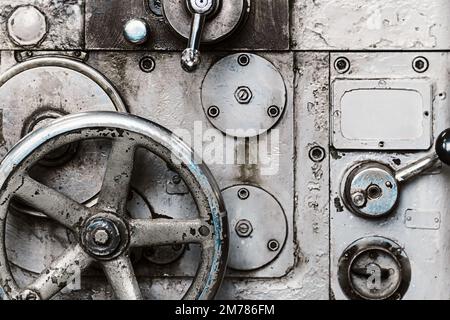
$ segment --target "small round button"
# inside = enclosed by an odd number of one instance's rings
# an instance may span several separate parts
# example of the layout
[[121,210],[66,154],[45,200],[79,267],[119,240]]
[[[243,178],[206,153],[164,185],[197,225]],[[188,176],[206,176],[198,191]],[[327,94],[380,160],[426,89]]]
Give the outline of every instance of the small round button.
[[127,41],[133,44],[138,44],[136,45],[142,44],[148,41],[150,32],[149,31],[149,27],[147,23],[143,20],[141,19],[131,19],[125,24],[124,29],[124,36]]

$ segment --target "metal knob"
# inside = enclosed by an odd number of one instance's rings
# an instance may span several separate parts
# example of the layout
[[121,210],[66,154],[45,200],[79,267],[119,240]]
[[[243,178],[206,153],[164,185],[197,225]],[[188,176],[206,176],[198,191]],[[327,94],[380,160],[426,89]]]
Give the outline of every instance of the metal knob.
[[201,61],[201,55],[199,50],[203,31],[207,16],[213,13],[217,10],[220,0],[186,0],[188,9],[193,15],[190,34],[187,48],[182,52],[181,63],[183,69],[188,72],[192,72],[196,70]]
[[441,133],[437,139],[435,147],[435,150],[437,155],[442,162],[447,165],[450,165],[450,129],[447,129]]

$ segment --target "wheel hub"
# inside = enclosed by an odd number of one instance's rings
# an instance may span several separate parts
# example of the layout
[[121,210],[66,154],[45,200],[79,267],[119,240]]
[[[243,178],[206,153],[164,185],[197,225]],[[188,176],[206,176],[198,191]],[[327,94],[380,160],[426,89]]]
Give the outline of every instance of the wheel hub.
[[126,243],[127,235],[126,227],[123,221],[117,218],[115,219],[105,216],[97,216],[87,221],[81,233],[81,241],[84,248],[87,252],[96,258],[102,259],[113,258],[121,254]]

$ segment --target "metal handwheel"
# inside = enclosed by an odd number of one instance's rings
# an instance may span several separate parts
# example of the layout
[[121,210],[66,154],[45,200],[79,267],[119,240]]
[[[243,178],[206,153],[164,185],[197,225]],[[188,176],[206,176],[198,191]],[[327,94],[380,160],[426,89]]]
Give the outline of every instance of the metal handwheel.
[[[135,116],[111,112],[88,112],[64,117],[43,128],[34,131],[19,142],[7,155],[0,166],[0,283],[8,299],[50,299],[63,289],[78,270],[82,271],[95,262],[101,265],[118,299],[143,299],[129,256],[130,248],[160,245],[196,243],[202,246],[201,258],[197,273],[183,299],[210,299],[214,296],[220,285],[225,270],[228,247],[227,222],[223,201],[216,183],[206,166],[194,163],[193,151],[169,131],[147,120]],[[10,201],[17,199],[42,212],[72,231],[78,241],[72,245],[31,283],[24,288],[20,288],[16,282],[9,266],[5,241],[6,224]],[[182,177],[189,189],[197,205],[199,218],[192,220],[131,219],[126,213],[126,205],[136,148],[145,148],[160,157]],[[89,208],[31,178],[27,172],[47,154],[65,145],[87,139],[110,139],[112,143],[105,175],[97,204]]]

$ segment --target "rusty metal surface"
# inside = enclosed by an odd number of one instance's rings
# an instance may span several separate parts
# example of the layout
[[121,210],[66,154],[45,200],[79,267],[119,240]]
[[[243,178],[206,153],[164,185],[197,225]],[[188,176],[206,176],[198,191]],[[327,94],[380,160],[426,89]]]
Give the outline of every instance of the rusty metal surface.
[[[152,13],[145,0],[131,0],[126,2],[119,0],[86,0],[86,48],[90,50],[145,50],[183,50],[186,46],[186,40],[172,32],[164,18],[156,16]],[[249,17],[233,37],[207,49],[221,50],[233,48],[235,50],[289,50],[289,11],[288,0],[260,0],[252,2]],[[143,45],[132,45],[123,38],[123,25],[130,19],[136,17],[143,18],[149,25],[151,35],[149,41]]]
[[[187,45],[186,34],[190,16],[186,8],[175,14],[183,17],[173,29],[158,8],[158,0],[5,0],[0,2],[0,155],[1,160],[27,131],[48,125],[53,116],[84,111],[119,110],[148,119],[176,133],[204,159],[218,185],[214,193],[234,189],[265,190],[254,199],[238,193],[226,197],[229,207],[238,213],[241,200],[278,203],[287,223],[270,230],[274,216],[249,212],[229,226],[234,239],[247,240],[248,248],[235,241],[231,249],[232,267],[225,271],[222,264],[214,274],[215,280],[224,277],[221,287],[214,281],[207,296],[228,299],[309,299],[390,298],[400,291],[403,299],[449,299],[450,280],[448,276],[450,232],[448,214],[449,169],[438,164],[432,146],[437,135],[449,125],[448,101],[449,91],[449,2],[444,0],[355,0],[253,0],[241,26],[221,42],[200,45],[202,60],[195,72],[186,73],[180,65],[180,58]],[[16,283],[23,288],[37,279],[47,299],[56,288],[49,278],[38,274],[56,263],[50,274],[60,277],[61,292],[54,299],[108,299],[120,298],[182,299],[189,290],[203,253],[199,244],[186,244],[176,225],[201,227],[195,221],[198,204],[188,182],[160,157],[141,148],[136,152],[128,202],[122,203],[131,218],[155,223],[131,223],[131,230],[136,231],[133,243],[147,246],[131,250],[128,257],[88,268],[81,278],[66,282],[69,258],[89,262],[70,231],[38,214],[58,207],[55,201],[39,201],[39,195],[25,197],[35,208],[12,203],[6,219],[6,251]],[[75,207],[89,212],[105,199],[112,203],[115,199],[100,192],[111,145],[109,141],[86,141],[79,145],[70,145],[67,159],[53,152],[32,174],[33,178],[58,190],[51,195],[62,201],[68,196],[83,204]],[[378,162],[387,166],[398,183],[398,200],[382,218],[372,218],[356,215],[344,198],[342,184],[350,168],[365,162]],[[394,290],[402,276],[394,259],[364,255],[354,263],[348,260],[356,240],[384,236],[412,266],[409,286]],[[272,69],[263,77],[258,66],[237,80],[223,70],[208,78],[222,61],[238,56],[257,57]],[[262,126],[268,132],[252,136],[235,134],[226,131],[230,126],[248,128],[268,121],[271,98],[281,105],[273,120]],[[382,278],[383,294],[364,291],[367,264]],[[96,254],[106,235],[87,232],[82,244]],[[232,144],[232,161],[219,159],[213,147]],[[220,119],[221,100],[233,99],[232,118]],[[255,253],[247,248],[281,250],[248,262]],[[132,19],[141,29],[124,32],[124,25]],[[267,158],[259,159],[258,149],[272,147]],[[351,278],[342,277],[348,267],[355,265]],[[22,291],[21,298],[34,298],[34,291]],[[174,235],[166,241],[156,241],[169,233]],[[34,9],[12,12],[30,4]],[[237,62],[242,68],[249,64],[245,59]],[[251,113],[250,107],[259,107],[261,112]],[[76,224],[76,216],[69,217],[70,225]],[[106,282],[102,272],[106,271],[111,285]],[[138,291],[131,267],[139,281]],[[123,267],[125,272],[115,274],[114,270]],[[30,26],[22,21],[30,15]],[[262,91],[264,101],[255,98]],[[37,187],[28,183],[23,190]],[[187,238],[197,241],[198,233]],[[240,71],[232,63],[228,69]],[[39,12],[46,16],[45,25]],[[393,276],[386,278],[388,268]],[[138,34],[147,27],[147,34]]]
[[39,0],[2,0],[0,3],[0,50],[7,50],[23,48],[24,46],[20,46],[12,40],[8,34],[7,24],[8,20],[16,8],[20,6],[31,5],[43,13],[47,21],[47,32],[41,41],[35,45],[25,46],[28,49],[49,50],[56,49],[60,50],[71,49],[80,49],[84,47],[84,0],[57,1]]

